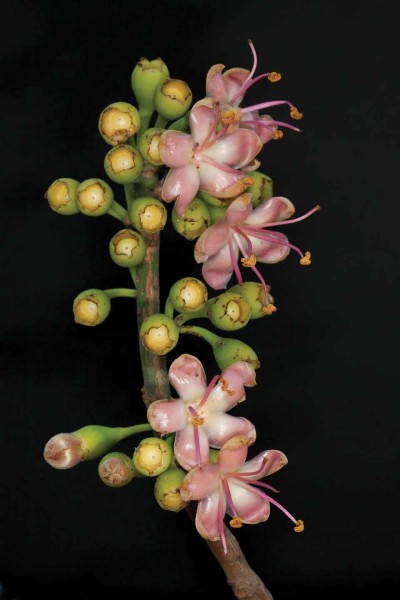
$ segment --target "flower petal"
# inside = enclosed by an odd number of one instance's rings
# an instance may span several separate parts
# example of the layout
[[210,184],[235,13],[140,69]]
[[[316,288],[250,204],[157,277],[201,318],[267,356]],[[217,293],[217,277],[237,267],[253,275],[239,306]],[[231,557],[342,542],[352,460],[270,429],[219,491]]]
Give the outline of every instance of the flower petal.
[[258,495],[250,485],[243,483],[238,484],[237,480],[233,478],[229,478],[229,486],[233,503],[238,517],[246,524],[256,524],[267,520],[270,514],[270,505],[268,500]]
[[[180,431],[176,433],[174,445],[174,457],[185,470],[189,470],[198,466],[198,462],[195,438],[194,426],[191,424],[185,427]],[[203,426],[198,426],[197,429],[199,437],[201,464],[206,464],[209,460],[209,447],[208,436],[206,430]]]
[[[259,480],[266,476],[271,475],[285,466],[288,462],[287,456],[282,452],[278,450],[267,450],[259,454],[245,463],[239,468],[239,472],[243,475],[243,478],[249,480]],[[246,473],[257,473],[254,475],[246,475]]]
[[271,234],[263,239],[256,238],[251,235],[249,235],[252,245],[252,252],[255,256],[258,262],[271,264],[279,262],[285,259],[290,254],[290,247],[287,245],[288,241],[286,236],[276,231],[271,231]]
[[[225,289],[232,276],[233,270],[232,261],[228,245],[227,245],[214,256],[205,261],[202,268],[202,275],[207,284],[212,288],[216,290],[221,289]],[[234,253],[237,260],[238,254],[238,249],[235,243],[234,245]]]
[[[235,193],[236,189],[240,190],[238,193],[244,192],[242,181],[246,178],[246,187],[248,187],[248,179],[245,173],[239,170],[235,170],[224,165],[218,164],[209,164],[203,161],[201,161],[199,165],[200,190],[206,192],[219,198],[232,197],[236,195]],[[226,195],[228,189],[230,195]],[[234,193],[230,193],[232,189]]]
[[223,445],[218,455],[218,463],[221,472],[231,473],[239,470],[239,469],[245,462],[248,450],[248,446],[252,444],[254,440],[242,435],[233,437]]
[[209,440],[209,444],[213,447],[220,448],[234,436],[244,436],[250,439],[254,442],[256,438],[256,431],[254,426],[250,421],[243,417],[238,417],[230,415],[224,413],[220,413],[213,418],[212,417],[206,420],[206,424]]
[[212,494],[219,486],[219,469],[217,465],[210,463],[201,467],[197,467],[189,471],[184,478],[180,491],[182,498],[186,501],[199,500]]
[[160,138],[159,145],[159,152],[161,160],[169,167],[182,167],[191,161],[193,150],[194,142],[191,136],[183,132],[170,130],[163,133]]
[[[227,70],[223,75],[227,91],[227,95],[225,101],[230,104],[242,87],[249,75],[250,71],[246,69],[237,67],[238,68],[232,68]],[[244,93],[236,99],[233,104],[238,106],[243,98]]]
[[[195,523],[198,533],[204,538],[213,541],[220,540],[219,519],[219,491],[215,491],[212,495],[200,500],[197,507]],[[226,501],[224,495],[222,498],[222,516],[224,516],[226,511]]]
[[262,150],[262,143],[256,132],[250,129],[244,128],[237,128],[229,134],[224,135],[206,149],[203,154],[208,157],[217,162],[227,164],[237,169],[252,162],[257,154]]
[[176,198],[175,208],[178,215],[183,214],[190,203],[194,198],[199,188],[199,178],[197,169],[194,164],[189,164],[183,167],[179,167],[170,169],[164,181],[162,188],[162,199],[168,202],[173,200]]
[[193,403],[201,399],[207,388],[207,383],[205,371],[199,359],[189,354],[182,354],[172,362],[168,372],[170,384],[172,384],[182,400],[187,403]]
[[194,141],[201,146],[204,142],[208,140],[215,134],[218,122],[218,111],[217,102],[212,98],[205,97],[194,104],[190,112],[189,121],[192,136]]
[[225,102],[227,95],[227,90],[224,79],[222,75],[222,72],[226,65],[220,64],[214,64],[209,70],[206,77],[206,96],[214,98],[220,102]]
[[246,220],[246,225],[255,225],[261,227],[268,227],[268,224],[274,222],[288,219],[295,213],[295,208],[292,202],[285,197],[275,196],[263,202],[255,208]]
[[217,254],[228,242],[229,236],[230,234],[229,225],[226,219],[222,218],[221,220],[207,228],[199,237],[195,243],[194,252],[195,259],[197,263],[202,263],[210,256]]
[[245,399],[245,386],[251,387],[256,385],[255,370],[250,364],[245,361],[237,361],[222,371],[221,376],[215,388],[213,389],[207,402],[212,406],[213,404],[221,410],[226,411]]
[[161,400],[151,403],[147,410],[147,419],[152,428],[159,433],[162,434],[172,433],[180,430],[186,425],[187,419],[187,408],[182,400],[172,400],[170,401]]

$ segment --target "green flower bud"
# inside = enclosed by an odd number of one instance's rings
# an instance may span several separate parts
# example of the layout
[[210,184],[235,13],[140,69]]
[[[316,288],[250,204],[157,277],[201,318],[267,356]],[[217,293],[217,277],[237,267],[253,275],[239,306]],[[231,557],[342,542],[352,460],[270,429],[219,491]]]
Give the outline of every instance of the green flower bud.
[[103,483],[108,486],[114,488],[120,488],[130,483],[137,473],[134,467],[133,460],[127,455],[121,452],[112,452],[104,455],[98,466],[98,474]]
[[199,237],[210,225],[211,221],[209,208],[205,202],[196,197],[189,205],[188,207],[182,215],[177,215],[174,204],[171,214],[171,221],[174,228],[178,233],[190,241]]
[[111,207],[114,201],[114,196],[112,188],[107,183],[101,179],[95,178],[90,178],[80,183],[77,189],[77,199],[80,212],[88,216],[100,216],[106,214]]
[[130,219],[133,226],[142,233],[151,234],[159,231],[163,229],[166,223],[168,214],[165,205],[159,199],[144,196],[136,199],[133,201],[130,211]]
[[210,221],[211,225],[214,224],[224,217],[226,213],[228,207],[226,206],[219,206],[221,207],[213,206],[209,206]]
[[212,448],[210,448],[209,455],[209,462],[213,464],[217,464],[218,460],[219,450]]
[[179,280],[171,287],[169,294],[169,299],[174,309],[179,312],[184,313],[189,313],[198,311],[205,305],[208,299],[208,292],[204,283],[199,279],[192,277],[187,277]]
[[109,105],[101,112],[98,123],[99,132],[101,136],[106,142],[112,146],[123,144],[132,136],[136,134],[140,127],[140,117],[139,112],[136,107],[126,102],[114,102]]
[[214,326],[225,331],[234,331],[243,327],[249,322],[251,311],[251,306],[243,296],[239,294],[227,291],[217,296],[214,300],[210,302],[207,315]]
[[243,361],[247,362],[255,369],[260,368],[260,363],[256,353],[252,348],[241,340],[230,338],[231,339],[221,337],[212,345],[214,357],[221,371],[238,361]]
[[184,501],[180,494],[180,489],[186,472],[177,467],[172,467],[157,477],[154,488],[154,494],[157,502],[162,509],[174,512],[178,512],[187,506],[188,501]]
[[[270,294],[267,301],[265,291],[263,285],[260,283],[252,281],[247,281],[233,286],[229,291],[234,293],[238,293],[244,297],[251,306],[251,312],[250,319],[257,319],[265,316],[268,314],[272,314],[271,306],[273,306],[274,299]],[[268,306],[271,309],[268,311]]]
[[171,351],[177,344],[179,337],[179,332],[175,320],[161,313],[151,315],[144,320],[140,327],[139,334],[143,344],[148,351],[158,355],[164,355]]
[[168,78],[155,90],[154,100],[155,108],[161,116],[168,120],[174,120],[180,118],[189,110],[193,98],[192,93],[187,83],[179,79],[172,79]]
[[161,58],[158,58],[150,61],[146,58],[141,58],[133,69],[131,76],[131,83],[133,92],[140,107],[146,108],[149,112],[154,110],[154,95],[157,88],[163,81],[169,77],[169,71],[167,66]]
[[160,157],[159,148],[159,144],[160,138],[165,129],[152,127],[146,130],[141,136],[138,144],[138,148],[144,160],[154,166],[160,166],[164,164]]
[[109,151],[106,155],[104,161],[104,169],[110,179],[115,182],[121,184],[125,184],[132,183],[137,180],[141,173],[143,165],[143,160],[141,154],[133,146],[125,144],[120,144]]
[[81,462],[97,458],[101,456],[110,449],[124,437],[124,428],[118,427],[114,428],[96,425],[89,425],[70,433],[61,433],[54,436],[46,443],[43,454],[45,461],[53,467],[59,469],[67,469],[75,466]]
[[210,206],[217,207],[228,207],[231,202],[235,199],[234,197],[230,198],[223,198],[225,199],[215,197],[210,194],[207,193],[202,191],[199,191],[197,195],[197,196],[205,202]]
[[77,201],[77,189],[80,182],[70,178],[59,178],[53,182],[47,190],[44,197],[46,198],[51,209],[61,215],[71,215],[79,213],[80,211]]
[[131,229],[122,229],[113,236],[109,244],[109,250],[112,260],[118,265],[122,267],[132,267],[141,263],[146,253],[146,243],[140,233]]
[[93,288],[82,292],[76,296],[73,302],[73,307],[74,319],[77,324],[88,326],[96,326],[103,322],[108,316],[111,309],[111,300],[103,290]]
[[262,202],[269,199],[273,196],[273,183],[272,179],[268,176],[264,174],[257,171],[253,171],[246,174],[255,182],[251,186],[246,189],[246,193],[252,193],[252,203],[255,208]]
[[149,437],[142,440],[136,448],[133,454],[133,460],[134,468],[141,474],[150,477],[155,477],[166,471],[169,467],[172,461],[173,455],[171,447],[165,440],[157,437]]

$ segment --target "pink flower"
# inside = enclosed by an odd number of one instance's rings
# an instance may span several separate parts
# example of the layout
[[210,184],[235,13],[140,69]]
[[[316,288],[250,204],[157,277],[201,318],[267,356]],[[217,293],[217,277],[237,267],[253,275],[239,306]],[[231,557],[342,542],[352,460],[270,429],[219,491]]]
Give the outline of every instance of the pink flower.
[[262,143],[256,132],[250,129],[236,129],[229,133],[227,125],[219,129],[219,103],[211,98],[204,98],[196,103],[191,110],[189,122],[191,134],[172,130],[165,131],[160,138],[159,148],[161,160],[170,168],[162,186],[161,194],[163,199],[168,202],[176,199],[175,209],[179,216],[184,212],[199,190],[206,192],[218,198],[229,198],[239,195],[253,182],[246,174],[246,168],[253,168],[255,157],[262,148]]
[[245,399],[244,386],[252,386],[256,385],[254,369],[247,362],[239,361],[224,369],[220,375],[216,375],[207,387],[205,372],[201,363],[195,356],[184,354],[174,360],[169,369],[169,380],[179,394],[179,399],[153,401],[147,412],[148,421],[153,429],[163,435],[176,432],[174,447],[175,458],[183,468],[187,470],[208,462],[210,447],[219,448],[234,435],[244,435],[254,441],[256,437],[255,427],[247,419],[224,414],[230,409]]
[[[304,265],[310,264],[311,254],[307,251],[304,255],[299,248],[290,244],[286,236],[280,233],[268,229],[280,225],[295,223],[305,218],[321,208],[317,206],[304,215],[296,219],[289,219],[295,211],[294,205],[288,198],[277,196],[263,202],[253,210],[250,193],[244,193],[233,201],[229,206],[223,218],[205,230],[197,240],[194,248],[195,258],[198,263],[203,263],[202,274],[206,282],[214,289],[225,289],[234,271],[239,283],[243,281],[238,264],[238,255],[242,255],[241,262],[243,266],[251,268],[263,285],[268,305],[269,299],[267,286],[256,266],[256,262],[267,263],[275,263],[281,261],[287,257],[291,249],[295,250],[301,257],[300,263]],[[268,315],[271,308],[267,306],[266,311]]]
[[229,123],[231,128],[235,125],[241,127],[251,128],[258,134],[263,144],[274,138],[279,139],[284,134],[278,129],[279,125],[298,131],[299,129],[287,123],[275,120],[268,115],[260,115],[258,110],[284,104],[290,106],[290,114],[293,119],[301,119],[302,115],[292,103],[285,100],[269,101],[239,109],[246,92],[251,86],[262,79],[268,78],[269,82],[278,82],[282,76],[276,72],[268,72],[254,77],[257,66],[257,55],[252,41],[248,40],[253,56],[253,65],[251,70],[240,68],[232,68],[222,72],[225,66],[221,64],[216,64],[209,69],[206,79],[206,95],[218,100],[221,104],[221,120],[224,124]]
[[277,471],[287,464],[288,459],[280,450],[266,450],[245,463],[248,447],[253,441],[243,436],[235,436],[224,444],[218,455],[217,464],[210,464],[198,467],[186,474],[181,487],[181,495],[184,501],[198,501],[195,524],[198,531],[202,537],[214,541],[221,540],[226,554],[227,550],[224,532],[224,518],[226,513],[231,516],[230,525],[235,528],[239,528],[243,524],[257,524],[265,521],[270,517],[270,503],[276,506],[296,524],[294,530],[298,532],[303,531],[304,525],[302,521],[296,519],[279,503],[258,487],[278,492],[273,487],[258,480]]

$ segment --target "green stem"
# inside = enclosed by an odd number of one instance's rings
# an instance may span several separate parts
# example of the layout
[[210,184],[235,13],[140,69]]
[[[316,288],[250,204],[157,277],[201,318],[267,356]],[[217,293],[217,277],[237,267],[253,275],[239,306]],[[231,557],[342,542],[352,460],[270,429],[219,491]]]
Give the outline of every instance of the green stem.
[[152,431],[152,429],[150,425],[146,423],[147,424],[140,424],[128,427],[122,427],[118,428],[118,432],[121,440],[131,436],[138,433],[148,431]]
[[126,218],[128,215],[128,211],[121,205],[116,201],[114,200],[110,208],[107,212],[110,216],[112,216],[120,221],[124,223],[126,222]]
[[133,182],[128,184],[124,184],[124,189],[127,207],[129,212],[131,207],[131,206],[135,198],[135,193],[134,186]]
[[165,315],[171,318],[173,318],[174,312],[174,308],[169,297],[167,297],[165,304],[164,311]]
[[137,134],[137,140],[139,141],[142,134],[148,129],[149,123],[153,113],[153,109],[149,109],[142,106],[139,106],[139,112],[141,121],[141,125],[139,130]]
[[168,127],[169,130],[176,130],[183,131],[189,128],[189,118],[190,112],[188,111],[184,116],[175,121],[171,123]]
[[136,290],[129,288],[113,288],[111,289],[102,290],[107,294],[107,296],[111,299],[119,297],[127,297],[134,298],[138,295],[137,294]]
[[184,333],[197,336],[201,338],[212,346],[214,346],[221,338],[217,335],[210,331],[205,328],[197,326],[179,326],[179,333]]
[[182,313],[178,315],[175,319],[177,325],[179,326],[190,320],[200,318],[207,318],[208,316],[207,311],[208,313],[208,307],[210,303],[211,299],[199,310],[194,312],[186,313]]
[[161,128],[165,128],[166,124],[168,123],[168,119],[167,119],[159,114],[158,115],[155,123],[155,127]]

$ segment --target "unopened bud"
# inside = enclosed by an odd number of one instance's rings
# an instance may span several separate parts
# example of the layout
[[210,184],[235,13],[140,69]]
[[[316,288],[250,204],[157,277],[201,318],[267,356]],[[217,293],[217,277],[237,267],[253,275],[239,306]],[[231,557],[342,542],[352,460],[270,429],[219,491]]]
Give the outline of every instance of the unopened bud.
[[177,344],[179,337],[179,333],[178,328],[174,320],[164,314],[160,313],[151,315],[142,322],[139,333],[143,344],[148,351],[158,355],[164,355],[171,351]]
[[174,206],[171,215],[171,221],[174,228],[178,233],[190,241],[199,237],[211,224],[210,213],[209,208],[206,203],[199,198],[195,197],[191,202],[185,211],[180,215],[178,215]]
[[189,110],[193,98],[191,90],[185,81],[178,79],[171,79],[167,79],[156,89],[154,97],[155,108],[161,116],[168,120],[175,120],[181,117]]
[[73,302],[73,309],[74,319],[77,324],[88,326],[96,326],[103,322],[109,315],[111,308],[111,301],[107,294],[103,290],[92,288],[82,292],[76,296]]
[[208,316],[213,325],[218,328],[227,331],[234,331],[245,326],[249,321],[251,313],[251,306],[244,297],[239,294],[227,291],[217,296],[214,300],[210,302],[208,310]]
[[154,477],[159,475],[168,469],[173,458],[171,446],[163,439],[156,437],[150,437],[142,440],[133,453],[133,460],[134,468],[141,474],[150,477]]
[[241,340],[230,338],[224,338],[220,337],[213,345],[213,351],[214,357],[221,371],[238,361],[244,361],[250,364],[255,369],[260,368],[260,362],[256,353],[251,347]]
[[101,112],[98,123],[99,132],[103,139],[110,145],[115,146],[119,144],[123,144],[132,136],[136,134],[140,127],[140,117],[139,112],[136,107],[126,102],[114,102],[109,105]]
[[174,512],[178,512],[187,506],[188,502],[183,500],[180,493],[180,489],[186,472],[177,467],[172,467],[157,477],[154,488],[154,494],[157,502],[162,509]]
[[133,226],[142,233],[150,234],[155,233],[163,229],[166,223],[168,214],[165,205],[161,201],[156,198],[150,197],[140,197],[133,201],[130,211],[130,219]]
[[79,213],[80,211],[77,201],[77,189],[80,183],[79,181],[69,178],[59,178],[53,182],[47,190],[45,196],[51,209],[61,215],[73,215]]
[[107,213],[114,201],[114,196],[112,188],[104,180],[97,178],[90,178],[80,183],[77,189],[77,199],[80,212],[88,216],[101,216]]
[[174,309],[179,312],[184,313],[189,313],[198,311],[205,305],[208,299],[208,292],[204,283],[199,279],[192,277],[187,277],[179,280],[171,287],[169,294],[169,299]]
[[273,195],[273,183],[272,179],[268,176],[258,171],[247,172],[247,174],[254,182],[251,186],[246,189],[246,193],[252,193],[252,203],[255,208],[264,201],[270,199]]
[[140,107],[146,109],[151,113],[154,109],[154,95],[157,88],[163,81],[169,77],[169,71],[167,66],[161,58],[150,60],[143,57],[138,62],[134,68],[131,75],[131,83],[133,92]]
[[141,173],[143,165],[143,160],[141,154],[133,146],[125,144],[120,144],[109,151],[106,155],[104,161],[104,169],[110,179],[115,182],[121,184],[125,184],[132,183],[137,180]]
[[146,130],[140,137],[138,148],[143,158],[149,163],[154,166],[160,166],[164,164],[160,157],[159,146],[160,137],[166,130],[161,128],[157,128],[153,127]]
[[140,233],[132,229],[122,229],[113,236],[109,244],[109,250],[112,260],[118,265],[122,267],[132,267],[141,263],[146,253],[146,243]]
[[130,483],[137,473],[134,466],[133,461],[129,456],[121,452],[112,452],[105,455],[101,460],[98,467],[98,474],[103,483],[109,487],[116,488],[122,487]]
[[228,207],[235,198],[218,198],[210,194],[203,191],[199,191],[197,195],[201,199],[205,202],[210,206],[217,207]]
[[209,206],[210,222],[211,225],[214,224],[224,217],[227,211],[228,206]]
[[251,306],[251,312],[250,319],[257,319],[263,317],[267,314],[265,310],[266,306],[273,303],[274,299],[269,293],[266,299],[265,289],[261,283],[253,281],[246,281],[236,285],[229,289],[229,292],[238,293],[244,297]]

